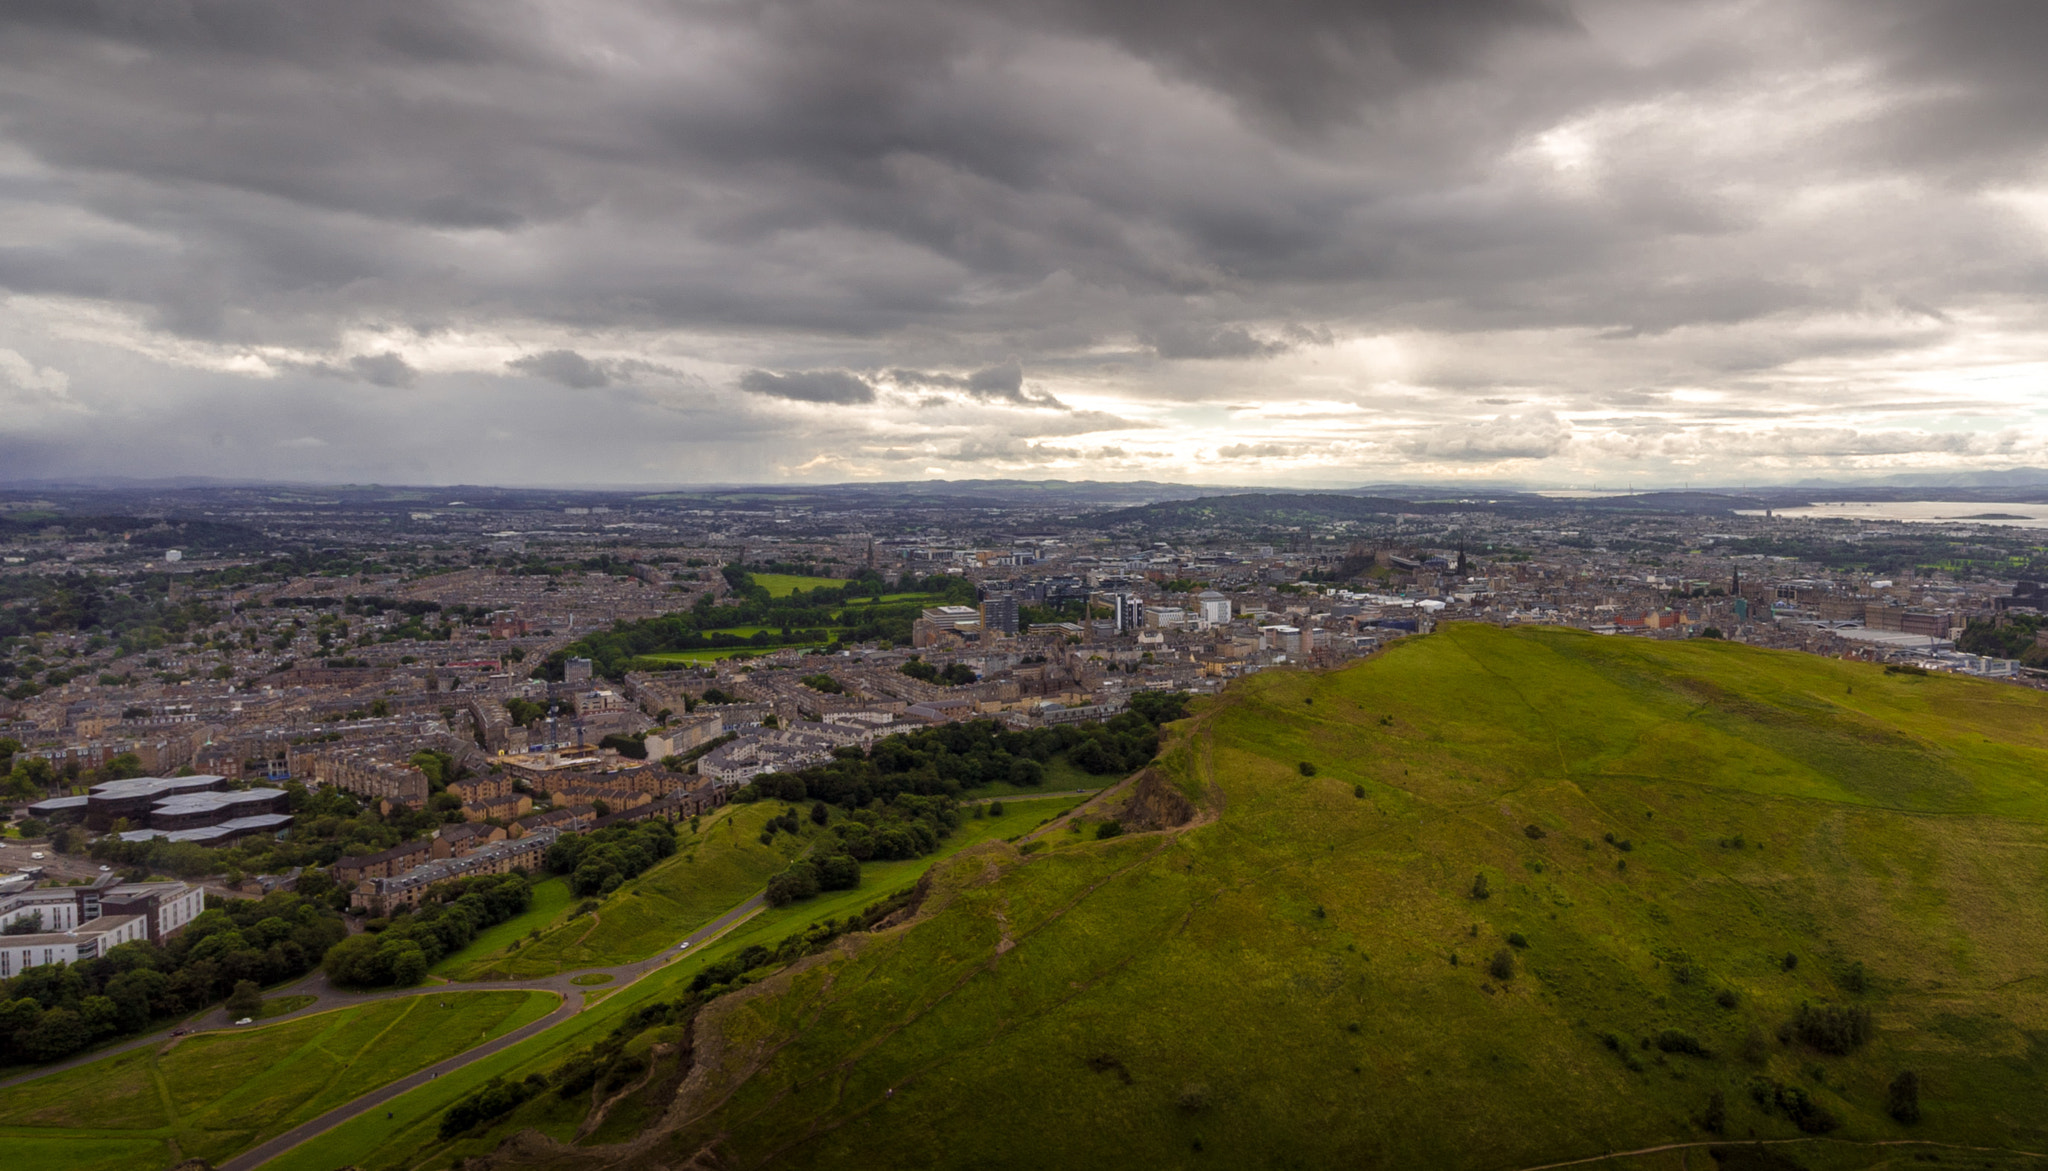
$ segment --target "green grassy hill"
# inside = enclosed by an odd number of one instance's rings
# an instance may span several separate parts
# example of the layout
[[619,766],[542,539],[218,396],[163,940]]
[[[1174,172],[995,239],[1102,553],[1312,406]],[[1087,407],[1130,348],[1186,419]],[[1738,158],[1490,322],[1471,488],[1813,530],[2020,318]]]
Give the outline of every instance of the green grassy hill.
[[[1548,630],[1455,626],[1334,674],[1273,673],[1240,682],[1186,723],[1145,786],[1154,809],[1192,798],[1196,816],[1178,828],[1098,839],[1093,827],[1129,798],[1114,791],[1029,840],[981,844],[935,869],[917,921],[841,943],[783,973],[711,1002],[694,1024],[696,1067],[663,1122],[631,1147],[548,1148],[536,1138],[505,1165],[830,1166],[1532,1167],[1668,1145],[1794,1139],[1780,1146],[1723,1150],[1724,1166],[2041,1165],[2011,1152],[2048,1149],[2048,698],[2027,690],[1708,642],[1662,643]],[[1713,1167],[1698,1145],[1605,1161],[1609,1167]],[[1918,1075],[1920,1121],[1889,1117],[1888,1088],[1906,1070]]]

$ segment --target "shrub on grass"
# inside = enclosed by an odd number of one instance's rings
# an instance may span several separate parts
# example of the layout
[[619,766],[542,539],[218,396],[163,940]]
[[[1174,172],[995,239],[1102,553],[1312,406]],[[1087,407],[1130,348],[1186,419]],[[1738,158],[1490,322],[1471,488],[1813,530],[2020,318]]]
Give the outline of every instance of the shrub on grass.
[[1101,823],[1097,828],[1095,836],[1098,840],[1106,840],[1120,835],[1123,831],[1120,821],[1114,819]]
[[1788,952],[1781,960],[1781,969],[1788,972],[1797,968],[1799,961],[1796,954]]
[[1898,1122],[1908,1125],[1919,1122],[1921,1115],[1919,1101],[1919,1084],[1916,1072],[1909,1070],[1900,1073],[1890,1084],[1887,1095],[1887,1113]]
[[1532,840],[1541,840],[1547,836],[1547,832],[1540,826],[1532,823],[1525,826],[1523,830],[1525,836]]
[[1811,1134],[1824,1134],[1839,1128],[1839,1119],[1823,1105],[1814,1101],[1801,1086],[1775,1086],[1774,1105],[1802,1131]]
[[1739,1004],[1739,996],[1731,989],[1722,989],[1716,996],[1716,1004],[1725,1009],[1734,1009]]
[[820,860],[816,865],[818,883],[821,890],[848,890],[858,887],[860,876],[860,863],[849,855],[836,855]]
[[1819,1051],[1836,1055],[1846,1055],[1868,1040],[1871,1026],[1871,1015],[1869,1009],[1830,1005],[1817,1006],[1801,1003],[1792,1022],[1792,1033],[1805,1044]]
[[1364,786],[1361,784],[1354,784],[1353,794],[1355,798],[1363,799],[1366,795]]
[[225,1002],[225,1006],[231,1015],[238,1017],[251,1016],[260,1011],[262,1000],[259,986],[253,981],[244,979],[236,982],[231,993]]
[[988,816],[993,818],[1002,816],[1004,812],[1004,807],[1001,801],[991,801],[987,807]]
[[1664,1029],[1655,1037],[1655,1045],[1661,1051],[1667,1053],[1678,1053],[1706,1058],[1712,1057],[1711,1052],[1693,1035],[1677,1029]]
[[1512,951],[1503,948],[1496,951],[1489,962],[1488,971],[1496,980],[1509,981],[1515,974],[1515,963]]
[[1727,1119],[1726,1105],[1723,1093],[1717,1089],[1710,1094],[1706,1107],[1696,1121],[1701,1128],[1713,1134],[1721,1134],[1725,1132]]
[[1524,949],[1528,947],[1528,942],[1525,936],[1518,932],[1511,932],[1506,937],[1506,942],[1512,947],[1519,949]]
[[1742,1059],[1749,1064],[1758,1065],[1762,1064],[1768,1055],[1768,1050],[1764,1035],[1760,1029],[1752,1025],[1745,1036],[1739,1052]]
[[1490,891],[1486,877],[1482,872],[1476,876],[1471,889],[1471,897],[1476,900],[1487,900],[1490,896]]
[[1303,761],[1298,763],[1297,769],[1303,777],[1312,777],[1317,775],[1317,768],[1312,762]]
[[495,1078],[449,1107],[439,1123],[439,1137],[445,1141],[467,1132],[482,1124],[509,1114],[521,1104],[546,1088],[546,1081],[540,1074],[534,1074],[517,1083]]
[[799,862],[770,880],[764,895],[765,900],[770,906],[779,907],[816,895],[821,888],[817,870],[808,862]]
[[1843,968],[1836,978],[1838,985],[1846,991],[1859,995],[1867,991],[1870,981],[1866,969],[1860,961],[1856,961]]

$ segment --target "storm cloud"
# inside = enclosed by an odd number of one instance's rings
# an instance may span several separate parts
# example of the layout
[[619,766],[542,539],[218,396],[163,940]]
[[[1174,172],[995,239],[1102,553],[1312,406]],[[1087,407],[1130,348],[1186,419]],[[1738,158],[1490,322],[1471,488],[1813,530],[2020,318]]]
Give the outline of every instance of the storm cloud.
[[[0,11],[0,194],[0,439],[19,475],[212,472],[226,451],[251,476],[477,479],[560,464],[514,458],[528,431],[484,428],[462,452],[413,453],[401,437],[516,416],[563,444],[591,437],[572,465],[629,480],[898,474],[880,451],[1022,474],[1202,478],[1209,453],[1236,452],[1232,475],[1320,482],[1498,473],[1544,481],[1832,473],[2044,462],[2048,132],[2048,11],[2022,0],[1729,2],[1286,0],[1260,6],[1066,0],[768,0],[762,4],[443,0],[25,0]],[[1059,414],[1124,423],[1087,449],[1033,443]]]

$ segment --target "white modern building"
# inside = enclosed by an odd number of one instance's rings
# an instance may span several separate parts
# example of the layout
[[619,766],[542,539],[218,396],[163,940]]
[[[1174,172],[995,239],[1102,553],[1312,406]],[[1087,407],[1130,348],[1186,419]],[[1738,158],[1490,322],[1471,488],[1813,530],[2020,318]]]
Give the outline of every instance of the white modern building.
[[0,978],[9,978],[30,968],[60,963],[69,964],[99,957],[120,944],[148,938],[148,917],[143,915],[98,917],[73,930],[0,937]]
[[1199,624],[1204,627],[1228,624],[1232,618],[1232,603],[1228,597],[1219,592],[1211,590],[1202,592],[1196,596],[1196,608]]

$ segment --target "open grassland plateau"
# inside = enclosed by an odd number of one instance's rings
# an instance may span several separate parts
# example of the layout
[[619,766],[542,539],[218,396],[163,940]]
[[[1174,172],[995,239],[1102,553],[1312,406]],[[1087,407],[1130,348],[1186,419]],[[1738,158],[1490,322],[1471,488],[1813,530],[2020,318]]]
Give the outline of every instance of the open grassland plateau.
[[[937,860],[982,843],[1022,837],[1076,804],[1076,797],[1006,799],[1001,816],[966,817],[933,857],[864,864],[859,887],[760,911],[721,937],[687,953],[564,1024],[384,1104],[395,1116],[387,1120],[384,1107],[319,1135],[268,1164],[267,1171],[326,1171],[350,1165],[369,1171],[445,1165],[454,1159],[488,1154],[503,1140],[526,1129],[570,1144],[592,1124],[594,1100],[622,1094],[627,1109],[610,1108],[589,1135],[607,1141],[632,1132],[631,1119],[652,1123],[660,1114],[657,1078],[636,1089],[612,1084],[566,1097],[549,1091],[533,1097],[501,1121],[449,1140],[440,1139],[437,1129],[449,1106],[495,1078],[510,1084],[557,1073],[570,1058],[637,1013],[681,994],[707,966],[726,962],[752,948],[769,948],[817,923],[842,920],[911,889]],[[635,1035],[630,1056],[647,1057],[659,1044],[673,1050],[682,1037],[674,1025]],[[780,813],[779,802],[738,808]]]
[[1219,1166],[1526,1168],[1637,1151],[1614,1165],[1667,1167],[1720,1165],[1902,1167],[1920,1156],[2018,1166],[2048,1138],[2048,697],[2021,688],[1728,645],[1607,638],[1563,630],[1455,625],[1334,674],[1272,672],[1241,681],[1187,722],[1135,788],[1170,786],[1200,806],[1188,822],[1159,832],[1110,831],[1126,789],[1016,844],[991,840],[935,867],[916,923],[844,938],[823,954],[710,1003],[693,1018],[695,1065],[673,1109],[636,1146],[554,1150],[549,1167],[716,1162],[720,1167]]
[[195,1157],[216,1163],[369,1091],[545,1016],[560,1002],[552,992],[506,991],[432,994],[376,1002],[257,1028],[202,1034],[126,1052],[0,1091],[0,1159],[10,1171],[148,1171]]

